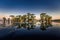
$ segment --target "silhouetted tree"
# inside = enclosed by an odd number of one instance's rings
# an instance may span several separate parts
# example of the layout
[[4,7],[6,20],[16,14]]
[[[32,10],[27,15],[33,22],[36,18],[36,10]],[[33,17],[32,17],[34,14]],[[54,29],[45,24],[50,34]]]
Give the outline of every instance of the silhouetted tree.
[[6,18],[4,16],[3,18],[3,23],[4,27],[6,23]]

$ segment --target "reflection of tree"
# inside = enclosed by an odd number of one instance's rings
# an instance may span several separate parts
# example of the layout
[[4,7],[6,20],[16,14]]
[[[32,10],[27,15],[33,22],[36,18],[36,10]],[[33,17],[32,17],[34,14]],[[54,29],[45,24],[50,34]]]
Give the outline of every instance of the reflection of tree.
[[29,27],[27,27],[27,30],[30,30],[35,28],[35,26],[33,25],[29,25]]
[[32,14],[28,13],[27,12],[28,20],[28,28],[29,26],[29,19],[32,17],[30,15]]
[[8,24],[10,24],[10,18],[8,18]]
[[34,20],[35,18],[34,14],[28,13],[26,14],[28,15],[22,15],[24,16],[19,15],[15,16],[14,15],[10,15],[10,16],[12,19],[11,18],[12,25],[19,25],[21,27],[26,27],[27,26],[31,28],[34,24]]
[[34,18],[35,18],[34,14],[27,13],[28,17],[28,27],[29,25],[29,24],[33,26],[34,24]]
[[3,16],[3,24],[5,27],[6,20],[5,16],[4,18]]
[[11,19],[11,24],[13,25],[14,24],[14,20],[15,16],[14,15],[10,15]]
[[45,22],[44,24],[42,21],[40,28],[42,30],[46,30],[46,28],[51,27],[52,27],[51,21],[50,23]]
[[17,23],[15,23],[18,27],[19,29],[21,26],[21,15],[17,15],[15,18],[15,22]]
[[48,15],[45,14],[47,13],[41,13],[40,15],[42,23],[41,21],[41,27],[39,27],[43,30],[46,30],[47,27],[52,26],[51,23],[52,25],[52,20],[51,22],[52,18],[52,17]]
[[42,30],[46,30],[46,27],[44,23],[41,23],[40,29]]
[[[22,15],[24,16],[19,15],[15,16],[14,15],[10,15],[10,16],[12,19],[11,20],[12,24],[16,24],[20,27],[26,27],[27,26],[29,28],[33,28],[35,22],[35,18],[34,14],[28,13],[26,14],[28,15]],[[46,29],[46,27],[48,27],[51,23],[51,21],[52,17],[48,15],[45,14],[47,13],[42,13],[40,14],[41,20],[42,24],[41,22],[41,27],[42,29]]]
[[34,17],[35,18],[34,14],[31,14],[32,23],[34,26],[34,19],[35,21]]

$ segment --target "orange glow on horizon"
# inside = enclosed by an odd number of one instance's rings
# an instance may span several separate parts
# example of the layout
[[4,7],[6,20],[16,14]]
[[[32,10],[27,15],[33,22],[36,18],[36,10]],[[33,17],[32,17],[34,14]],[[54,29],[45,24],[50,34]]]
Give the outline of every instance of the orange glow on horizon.
[[[53,17],[52,15],[52,20],[56,19],[60,19],[60,16],[58,15],[56,16],[55,14]],[[3,19],[1,18],[6,17],[6,19],[11,17],[8,16],[10,15],[0,15],[0,19]],[[40,17],[41,16],[36,15],[36,18],[34,19],[38,19],[39,21]]]
[[6,19],[9,18],[9,15],[0,15],[0,19],[3,19],[1,18],[6,17]]
[[[60,15],[53,15],[52,18],[52,20],[56,19],[60,19]],[[36,19],[40,19],[40,15],[39,17],[37,14]]]

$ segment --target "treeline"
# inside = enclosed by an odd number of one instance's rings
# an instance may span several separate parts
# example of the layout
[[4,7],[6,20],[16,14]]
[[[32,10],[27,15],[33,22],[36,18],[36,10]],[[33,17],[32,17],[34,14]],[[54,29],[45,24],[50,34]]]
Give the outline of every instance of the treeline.
[[54,22],[60,22],[60,19],[54,19],[56,20],[51,20]]

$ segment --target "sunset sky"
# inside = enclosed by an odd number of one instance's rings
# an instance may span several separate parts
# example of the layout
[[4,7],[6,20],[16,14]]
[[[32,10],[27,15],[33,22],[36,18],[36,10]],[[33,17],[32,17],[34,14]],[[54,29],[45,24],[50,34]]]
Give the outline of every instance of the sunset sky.
[[7,19],[9,15],[23,15],[27,13],[31,13],[35,14],[37,19],[41,18],[40,17],[39,15],[44,12],[44,13],[48,13],[47,14],[52,16],[53,19],[60,19],[60,0],[0,0],[0,18],[4,17],[4,15]]

